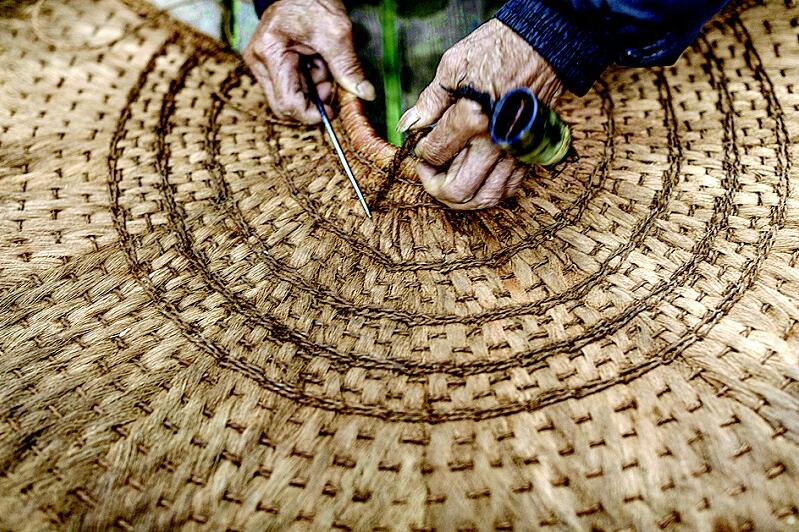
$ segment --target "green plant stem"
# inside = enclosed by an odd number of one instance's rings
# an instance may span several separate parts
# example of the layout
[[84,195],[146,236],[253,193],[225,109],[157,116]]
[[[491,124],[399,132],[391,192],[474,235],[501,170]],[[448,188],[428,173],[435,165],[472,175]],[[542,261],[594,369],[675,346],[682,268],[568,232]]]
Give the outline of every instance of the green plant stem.
[[232,49],[237,49],[239,42],[238,16],[239,0],[223,0],[223,15],[222,19],[223,28],[222,35],[228,47]]
[[395,130],[399,121],[402,108],[402,94],[400,74],[399,47],[397,21],[397,5],[396,0],[381,0],[380,9],[380,18],[382,38],[383,60],[382,66],[386,113],[387,140],[398,147],[402,142],[402,135]]

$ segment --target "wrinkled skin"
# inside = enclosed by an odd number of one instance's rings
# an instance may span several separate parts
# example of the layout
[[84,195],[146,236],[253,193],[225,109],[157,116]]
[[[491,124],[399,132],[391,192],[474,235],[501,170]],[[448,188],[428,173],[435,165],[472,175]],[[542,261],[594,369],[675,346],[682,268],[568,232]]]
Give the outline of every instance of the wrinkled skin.
[[[493,206],[518,192],[525,169],[493,145],[487,132],[488,120],[475,102],[463,99],[455,101],[443,87],[452,88],[467,84],[496,98],[513,88],[528,87],[546,104],[551,104],[562,90],[562,85],[549,65],[528,43],[499,21],[490,20],[444,53],[440,62],[435,79],[421,94],[415,106],[404,114],[398,126],[400,132],[437,124],[416,147],[416,153],[422,160],[416,169],[427,192],[452,209],[479,209]],[[321,119],[313,104],[305,95],[298,66],[301,56],[312,56],[311,72],[327,111],[332,116],[333,80],[348,91],[369,101],[375,98],[375,88],[366,80],[353,47],[351,23],[341,0],[279,0],[266,10],[252,39],[244,52],[244,58],[265,92],[270,107],[277,116],[310,124],[318,123]]]
[[254,34],[243,54],[244,59],[263,89],[271,110],[280,118],[291,119],[310,124],[320,123],[321,118],[313,103],[305,96],[304,85],[299,68],[299,60],[304,56],[311,60],[311,73],[327,112],[332,116],[333,110],[329,104],[333,95],[333,80],[347,91],[367,100],[374,100],[375,88],[366,80],[353,47],[352,26],[343,3],[339,0],[281,0],[269,6],[264,13]]
[[397,127],[401,131],[416,129],[436,124],[432,130],[416,147],[415,152],[423,161],[418,164],[417,171],[427,192],[452,209],[479,209],[493,206],[517,192],[524,174],[524,167],[491,143],[488,133],[488,118],[477,103],[466,99],[454,100],[444,88],[454,88],[460,85],[470,85],[496,99],[513,88],[529,87],[544,104],[550,105],[562,91],[562,86],[551,66],[524,40],[498,20],[491,19],[444,53],[434,80],[421,94],[415,106],[404,114]]

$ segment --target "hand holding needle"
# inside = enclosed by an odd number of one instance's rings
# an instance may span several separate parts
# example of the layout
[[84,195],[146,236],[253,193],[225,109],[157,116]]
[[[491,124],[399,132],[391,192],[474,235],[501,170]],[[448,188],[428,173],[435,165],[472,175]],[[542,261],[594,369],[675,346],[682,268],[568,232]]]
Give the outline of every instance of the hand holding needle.
[[326,113],[322,102],[318,94],[315,83],[314,83],[307,60],[301,59],[299,62],[300,68],[305,80],[309,97],[313,101],[321,116],[322,122],[329,138],[332,143],[347,176],[367,216],[371,219],[371,213],[358,184],[346,159],[342,149],[333,129],[329,118]]

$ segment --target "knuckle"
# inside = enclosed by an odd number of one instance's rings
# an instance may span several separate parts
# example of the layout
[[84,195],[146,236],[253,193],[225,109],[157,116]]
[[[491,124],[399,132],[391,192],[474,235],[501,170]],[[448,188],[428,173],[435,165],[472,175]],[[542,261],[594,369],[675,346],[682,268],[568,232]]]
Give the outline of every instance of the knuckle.
[[429,137],[422,142],[417,149],[417,153],[430,164],[434,166],[444,166],[448,161],[446,153],[446,145],[436,138]]
[[476,102],[465,100],[461,100],[463,107],[459,117],[459,121],[462,125],[463,128],[472,133],[472,135],[487,130],[489,121],[487,116],[483,112],[480,106]]
[[521,189],[521,181],[512,183],[507,187],[502,196],[502,199],[512,198],[518,195]]
[[458,71],[462,55],[458,49],[450,48],[443,53],[440,60],[437,70],[437,76],[450,77],[453,73]]
[[348,18],[339,22],[326,30],[328,38],[332,40],[334,45],[338,47],[346,46],[344,45],[350,41],[352,33],[352,25]]
[[456,50],[452,48],[449,48],[442,54],[440,62],[440,66],[447,66],[454,62],[455,62],[457,54]]
[[447,58],[445,54],[440,61],[436,70],[436,79],[441,83],[450,77],[450,72],[454,69],[450,66],[450,62]]
[[274,116],[280,119],[287,119],[288,117],[278,108],[274,106],[270,106],[270,110]]
[[428,158],[428,162],[434,166],[441,167],[445,166],[449,162],[449,158],[442,148],[439,148],[438,151],[433,152]]
[[349,40],[352,34],[353,27],[349,19],[344,19],[347,21],[338,24],[335,29],[335,35],[343,39]]
[[252,64],[256,62],[255,54],[252,48],[252,45],[248,45],[243,52],[242,56],[246,64],[251,66]]
[[283,47],[279,41],[263,38],[252,45],[252,50],[255,55],[265,59],[273,56],[281,51]]
[[451,69],[442,62],[437,66],[435,77],[435,81],[441,85],[449,85],[448,81],[451,76],[449,74],[450,70]]
[[279,97],[274,97],[270,104],[270,108],[278,117],[283,118],[287,118],[291,116],[291,109],[283,99]]
[[457,204],[464,204],[473,198],[469,190],[462,184],[457,181],[454,181],[449,183],[445,183],[442,187],[440,193],[441,198],[449,202]]
[[336,65],[340,74],[347,76],[356,76],[360,74],[360,68],[356,58],[348,53],[344,52],[338,54],[335,59]]
[[491,187],[490,189],[482,192],[479,199],[476,203],[475,209],[481,209],[493,207],[497,205],[501,201],[503,196],[501,187]]
[[519,189],[519,183],[512,183],[507,186],[502,195],[502,198],[509,198],[514,196],[518,193]]

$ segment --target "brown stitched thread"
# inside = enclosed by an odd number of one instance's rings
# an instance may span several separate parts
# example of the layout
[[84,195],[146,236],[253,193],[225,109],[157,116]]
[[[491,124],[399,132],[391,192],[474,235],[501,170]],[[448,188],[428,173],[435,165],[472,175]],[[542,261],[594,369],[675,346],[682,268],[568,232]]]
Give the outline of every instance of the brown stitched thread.
[[[641,228],[647,227],[649,222],[654,219],[655,215],[661,210],[665,204],[665,198],[669,195],[668,191],[673,187],[674,180],[679,170],[674,170],[665,174],[673,176],[668,180],[664,181],[664,193],[655,197],[659,199],[653,200],[654,205],[650,214],[633,234],[638,235],[638,239],[643,238],[644,233]],[[456,319],[448,318],[448,322],[468,322],[479,323],[478,318],[482,319],[486,317],[493,317],[499,315],[506,318],[507,314],[501,314],[498,312],[488,311],[472,317],[468,319],[457,317]],[[674,155],[671,159],[673,164],[679,164],[679,157]],[[622,247],[621,250],[628,252],[632,249],[632,244],[628,244],[626,247]],[[562,302],[563,300],[559,298],[551,298],[555,301],[551,304],[553,306]],[[604,268],[600,268],[600,271],[594,275],[594,278],[600,278]],[[613,254],[603,262],[607,265],[614,256]],[[414,322],[413,324],[419,323],[430,324],[430,321],[428,317],[427,321],[421,322]],[[382,310],[380,316],[386,316],[386,312]],[[664,98],[662,101],[668,102],[668,99]],[[673,278],[668,282],[674,282]],[[625,252],[623,256],[627,256]],[[588,285],[588,289],[590,289],[590,285]],[[636,243],[636,240],[631,241]],[[541,301],[536,304],[542,303]],[[543,301],[547,303],[547,300]],[[529,310],[528,308],[523,310]],[[673,123],[672,119],[671,123]],[[587,292],[586,288],[585,292]]]
[[[554,296],[527,306],[490,310],[464,317],[455,315],[433,316],[418,312],[412,313],[360,305],[359,312],[367,312],[377,318],[388,317],[410,325],[424,325],[454,323],[478,324],[491,319],[502,319],[534,311],[543,312],[552,307],[565,301],[565,295]],[[213,122],[208,129],[213,132],[209,152],[212,156],[208,168],[219,188],[219,194],[222,198],[227,210],[227,202],[232,201],[222,178],[217,175],[221,170],[221,165],[214,160],[219,150],[216,139],[218,129]],[[236,208],[234,218],[244,234],[254,237],[262,249],[259,255],[266,259],[268,264],[283,268],[271,258],[263,241],[249,226]],[[323,294],[341,309],[352,308],[350,304],[343,301],[331,291],[321,292],[296,276],[291,276],[292,282],[300,286],[306,286],[318,296]],[[581,289],[584,293],[590,290],[592,281],[601,278],[603,272],[601,268]],[[626,252],[621,246],[603,262],[608,263],[619,253]],[[612,139],[612,106],[609,111],[610,128],[607,134]],[[545,233],[550,234],[565,225],[564,221],[560,226],[551,226]],[[394,170],[398,169],[402,156],[394,159]],[[538,245],[544,237],[528,243],[527,247]],[[605,160],[613,159],[612,147],[605,155]],[[222,94],[231,88],[223,83]],[[433,270],[446,273],[449,269],[435,268]],[[664,179],[674,171],[670,171],[664,174]],[[646,222],[651,222],[655,218],[650,216]],[[607,174],[604,166],[601,175]],[[232,80],[239,78],[227,78]]]
[[[297,202],[302,206],[306,213],[314,219],[316,223],[349,245],[352,250],[368,257],[384,267],[387,271],[408,271],[431,270],[441,273],[446,273],[460,269],[484,266],[498,267],[506,263],[518,252],[535,247],[557,231],[576,221],[581,216],[594,193],[600,189],[606,175],[607,158],[603,158],[589,180],[589,187],[566,211],[558,214],[556,222],[550,225],[533,239],[525,240],[492,253],[489,257],[474,259],[463,259],[408,263],[395,261],[386,254],[370,247],[364,242],[352,237],[340,229],[339,225],[329,221],[321,215],[312,200],[304,196],[294,183],[299,177],[296,172],[285,170],[286,165],[278,149],[272,151],[276,161],[275,168]],[[572,215],[568,212],[572,210],[576,211]],[[599,178],[594,180],[598,173]]]
[[[700,249],[709,249],[709,247],[705,245],[699,245],[701,246],[696,246]],[[682,270],[677,270],[684,274],[685,273],[685,269],[680,269]],[[699,261],[693,260],[693,261],[690,262],[697,262]],[[694,257],[695,260],[696,258],[697,258],[695,254]]]
[[[596,191],[600,189],[607,175],[607,166],[613,150],[607,150],[607,145],[613,143],[612,131],[607,134],[606,149],[600,162],[596,167],[589,180],[590,185],[586,191],[574,201],[566,211],[558,214],[554,223],[537,235],[536,239],[526,240],[496,252],[486,259],[467,259],[426,263],[418,262],[410,264],[395,262],[385,254],[351,237],[317,213],[317,209],[312,208],[312,202],[304,197],[294,184],[296,172],[284,170],[279,148],[272,151],[277,163],[276,168],[294,197],[307,213],[320,225],[346,242],[357,252],[365,254],[391,271],[435,270],[441,273],[446,273],[457,269],[481,266],[499,267],[521,250],[537,246],[548,236],[579,218]],[[248,70],[240,64],[234,73],[230,77],[252,76]],[[607,98],[606,88],[599,93]],[[576,211],[573,215],[568,214],[571,209]],[[342,137],[346,137],[346,133],[342,131]],[[326,145],[329,152],[333,148]],[[392,163],[397,161],[396,156]]]
[[[164,176],[152,171],[159,102],[190,47],[172,47],[142,88],[118,146],[118,204],[135,258],[103,254],[121,243],[111,218],[96,231],[105,237],[89,256],[67,257],[36,235],[34,204],[51,196],[35,189],[50,167],[47,146],[21,150],[31,161],[8,174],[29,190],[18,193],[4,178],[2,192],[10,194],[18,236],[62,262],[54,270],[35,252],[0,245],[2,255],[39,273],[0,296],[0,322],[14,324],[0,343],[0,366],[11,370],[4,382],[24,391],[6,407],[14,417],[0,417],[12,436],[0,449],[2,461],[20,450],[22,457],[0,481],[12,504],[45,525],[146,528],[156,522],[176,527],[193,520],[214,527],[300,522],[308,528],[382,526],[397,518],[410,529],[433,529],[446,522],[465,529],[511,528],[521,522],[573,528],[626,528],[631,512],[654,527],[677,519],[690,528],[783,527],[796,516],[795,473],[790,466],[798,435],[785,420],[797,391],[781,366],[792,359],[791,313],[796,290],[790,227],[795,217],[788,196],[792,169],[782,95],[795,93],[777,62],[795,40],[795,22],[775,18],[789,12],[774,4],[749,16],[755,43],[744,37],[745,27],[715,25],[680,65],[702,84],[693,92],[682,71],[665,71],[671,94],[658,94],[632,74],[619,102],[621,118],[647,127],[660,121],[657,97],[674,99],[683,171],[664,215],[607,284],[544,315],[488,325],[482,330],[459,326],[413,329],[360,315],[340,315],[269,272],[226,227],[235,225],[224,209],[213,212],[213,184],[198,162],[185,161],[202,142],[208,102],[217,98],[188,86],[167,112],[175,130],[161,144]],[[492,307],[479,294],[515,303],[539,300],[561,290],[535,277],[561,273],[570,287],[630,236],[667,191],[645,167],[648,160],[662,170],[671,164],[660,137],[622,147],[613,163],[620,173],[596,198],[630,215],[621,229],[593,202],[578,230],[588,228],[581,246],[556,240],[545,248],[558,256],[549,264],[522,255],[501,269],[395,276],[358,270],[368,262],[339,253],[331,262],[304,263],[303,274],[337,290],[338,280],[352,272],[368,281],[385,305],[402,305],[396,295],[425,289],[424,303],[439,292],[467,314]],[[232,294],[271,306],[267,316],[284,321],[314,341],[333,342],[342,353],[374,350],[421,361],[494,359],[579,332],[643,296],[692,252],[707,253],[650,311],[613,335],[601,337],[581,351],[549,359],[542,371],[513,370],[469,377],[436,374],[407,378],[390,371],[356,368],[343,372],[323,357],[304,358],[291,343],[273,345],[260,326],[231,309],[223,294],[203,284],[204,274],[180,252],[188,243]],[[242,189],[257,180],[251,160],[240,157],[226,168],[233,198],[263,236],[278,229],[297,209],[251,207],[258,201],[292,201],[281,184],[269,184],[267,194]],[[152,319],[158,349],[176,350],[174,355],[154,352],[141,362],[124,360],[125,339],[108,337],[115,315],[145,301],[153,312],[124,312],[123,319]],[[318,240],[321,254],[336,251],[337,240],[300,213],[296,231],[270,249],[278,259]],[[174,356],[179,360],[175,383],[202,370],[199,393],[185,400],[156,373],[138,374]],[[221,157],[254,145],[250,126],[225,128],[240,115],[231,109],[223,118]],[[109,98],[114,114],[97,127],[105,147],[91,152],[105,158],[124,93],[91,89],[87,96]],[[321,488],[330,504],[348,505],[331,519],[314,509],[292,509],[291,499],[316,497]],[[68,351],[58,353],[59,331],[71,325],[90,328]],[[304,141],[283,126],[275,128],[287,162]],[[82,124],[72,124],[50,156],[80,167],[84,158],[59,153]],[[99,282],[82,269],[106,260],[115,263],[113,276]],[[478,221],[488,232],[505,230],[515,222],[481,215]],[[339,294],[373,303],[367,291],[348,283]],[[276,376],[268,361],[273,356],[298,372]],[[191,240],[181,242],[167,215],[179,218]],[[668,473],[651,484],[636,482],[657,466]],[[148,30],[124,43],[125,48],[159,35]],[[786,30],[781,47],[755,47]],[[52,125],[34,121],[32,137],[49,134]],[[448,424],[386,422],[414,416]],[[54,396],[77,383],[61,402],[80,406],[71,413]],[[163,193],[152,181],[171,176],[172,190]],[[140,73],[128,71],[120,81],[127,91]],[[81,181],[59,171],[54,186]],[[123,376],[108,393],[108,368]],[[86,188],[98,173],[87,156]],[[488,253],[475,243],[464,241],[466,253]],[[275,444],[267,449],[254,445],[258,433]],[[0,138],[7,139],[4,129],[16,123],[0,116]],[[506,418],[519,405],[538,411]],[[125,278],[125,286],[109,293],[107,283]],[[29,201],[18,216],[13,209],[16,198]],[[540,500],[542,486],[552,491],[552,503]],[[420,217],[441,221],[442,213],[421,212]],[[251,425],[240,421],[256,403]],[[707,57],[708,45],[719,52],[718,62]],[[132,387],[145,381],[157,386],[145,391]],[[180,502],[203,499],[202,510]],[[578,251],[594,260],[578,265]],[[116,0],[99,0],[97,5],[116,7]],[[318,136],[305,149],[319,151]],[[602,241],[605,223],[614,234]],[[74,99],[80,113],[88,100]],[[132,262],[146,268],[133,276]],[[109,61],[126,57],[115,49]],[[43,74],[54,73],[44,58]],[[314,409],[315,399],[332,400]],[[729,520],[723,509],[737,508]],[[669,264],[656,264],[661,252]]]

